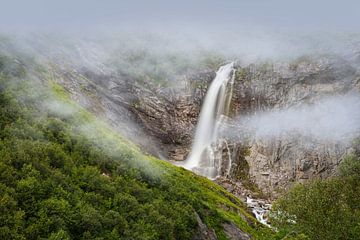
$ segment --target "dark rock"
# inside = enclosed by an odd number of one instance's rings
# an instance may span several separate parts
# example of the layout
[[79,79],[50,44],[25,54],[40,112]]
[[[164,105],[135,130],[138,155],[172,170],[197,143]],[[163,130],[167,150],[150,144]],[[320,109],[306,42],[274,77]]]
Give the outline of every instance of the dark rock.
[[300,165],[299,170],[301,171],[305,171],[309,170],[311,166],[311,162],[306,159],[303,159],[300,161]]
[[195,212],[196,219],[198,224],[198,230],[195,235],[194,235],[192,239],[195,240],[217,240],[217,237],[213,229],[209,229],[202,221],[198,214]]
[[224,223],[223,226],[224,232],[229,240],[248,240],[252,239],[249,234],[246,233],[241,230],[233,223]]

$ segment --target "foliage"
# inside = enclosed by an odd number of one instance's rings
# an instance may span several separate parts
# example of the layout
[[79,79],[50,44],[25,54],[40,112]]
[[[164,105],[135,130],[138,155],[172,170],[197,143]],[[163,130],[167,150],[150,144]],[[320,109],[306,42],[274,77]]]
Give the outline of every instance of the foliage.
[[343,160],[340,169],[340,176],[325,180],[315,180],[307,184],[300,184],[295,186],[291,191],[276,202],[273,209],[273,222],[278,228],[286,229],[288,233],[302,234],[306,236],[310,239],[360,239],[360,186],[359,182],[360,174],[360,159],[354,155],[350,155]]
[[[3,66],[14,61],[1,59],[0,72],[0,222],[0,239],[37,239],[41,238],[60,239],[191,239],[199,227],[195,217],[195,211],[207,226],[214,229],[219,239],[225,238],[222,228],[222,223],[233,221],[244,231],[249,233],[256,239],[268,239],[273,233],[261,225],[244,209],[244,205],[222,188],[203,178],[167,163],[142,154],[137,147],[123,139],[102,123],[98,122],[92,115],[76,105],[69,99],[65,90],[47,79],[39,77],[30,78],[20,63],[14,67],[14,71],[5,71]],[[56,101],[57,105],[51,104]]]

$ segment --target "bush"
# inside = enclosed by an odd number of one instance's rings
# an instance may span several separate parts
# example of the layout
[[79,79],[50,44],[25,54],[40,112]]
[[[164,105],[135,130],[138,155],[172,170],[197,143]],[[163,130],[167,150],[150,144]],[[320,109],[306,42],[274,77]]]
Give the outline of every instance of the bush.
[[359,181],[360,175],[360,163],[359,158],[354,155],[350,155],[343,160],[340,169],[340,176],[325,180],[315,180],[307,184],[297,184],[291,191],[281,198],[274,204],[272,214],[272,222],[279,228],[285,229],[289,232],[304,234],[311,239],[360,239],[360,185]]

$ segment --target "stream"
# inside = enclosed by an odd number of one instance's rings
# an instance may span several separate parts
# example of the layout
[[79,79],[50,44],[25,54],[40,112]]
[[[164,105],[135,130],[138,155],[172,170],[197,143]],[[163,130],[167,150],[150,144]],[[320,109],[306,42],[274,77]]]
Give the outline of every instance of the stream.
[[258,221],[263,224],[269,227],[271,227],[268,221],[268,215],[271,209],[271,204],[265,202],[264,200],[260,199],[253,199],[249,197],[246,198],[246,202],[247,206],[251,209],[251,211],[255,216]]

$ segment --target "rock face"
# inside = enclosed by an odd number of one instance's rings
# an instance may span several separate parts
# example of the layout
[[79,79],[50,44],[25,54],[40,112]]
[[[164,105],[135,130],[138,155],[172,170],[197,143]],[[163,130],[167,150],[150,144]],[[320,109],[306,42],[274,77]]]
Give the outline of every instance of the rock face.
[[165,158],[164,154],[168,150],[161,147],[157,138],[149,134],[145,126],[140,123],[137,116],[133,114],[132,110],[137,100],[137,86],[133,84],[133,79],[128,76],[119,74],[107,74],[97,73],[84,69],[63,68],[59,66],[54,65],[49,67],[52,71],[55,80],[69,92],[71,98],[82,106],[90,111],[100,119],[109,123],[124,136],[141,147],[143,151],[161,158]]
[[204,97],[208,85],[215,76],[214,72],[203,72],[187,76],[180,88],[154,88],[151,90],[146,90],[142,87],[137,88],[134,94],[135,99],[129,109],[137,118],[139,123],[143,126],[149,134],[157,138],[161,146],[166,149],[164,154],[166,159],[181,161],[185,160],[189,152],[191,143],[195,130],[197,119],[199,115],[201,103]]
[[[304,103],[314,103],[323,97],[338,94],[344,94],[351,91],[359,91],[359,77],[358,66],[339,57],[329,56],[323,56],[315,58],[303,57],[289,63],[269,63],[253,64],[246,66],[238,66],[231,104],[230,118],[240,116],[255,114],[259,112],[288,108],[294,106],[298,106]],[[266,140],[250,139],[246,141],[240,138],[220,139],[215,155],[223,158],[224,165],[228,164],[230,155],[232,165],[230,169],[223,169],[223,175],[233,179],[243,180],[248,178],[258,185],[261,191],[269,196],[274,197],[291,186],[293,182],[301,182],[318,177],[325,178],[336,174],[336,169],[342,158],[349,150],[349,146],[336,142],[319,142],[294,135],[292,136],[286,135],[274,139]],[[179,139],[173,151],[169,155],[169,159],[180,160],[185,158],[190,146],[191,137],[195,130],[196,117],[200,109],[201,102],[206,92],[206,88],[214,76],[208,73],[202,73],[187,79],[186,98],[182,98],[181,101],[173,102],[173,108],[182,110],[159,121],[163,129],[169,129],[171,133],[166,133],[173,139]],[[161,133],[160,128],[150,126],[155,124],[150,123],[149,130]],[[149,123],[149,118],[142,118],[143,123]],[[145,104],[142,108],[146,110],[146,99],[142,99]],[[244,148],[249,150],[244,154]]]
[[[127,137],[138,144],[143,150],[160,158],[176,161],[185,160],[189,152],[201,106],[207,88],[215,75],[215,69],[187,75],[168,86],[149,83],[140,84],[129,76],[122,74],[104,75],[82,70],[70,72],[55,68],[56,79],[70,92],[73,98],[100,117],[108,121]],[[322,97],[354,91],[359,92],[360,86],[359,64],[334,56],[321,56],[319,57],[302,57],[290,62],[266,62],[237,67],[229,115],[228,119],[276,109],[284,109],[306,103],[315,102]],[[273,197],[290,187],[293,182],[304,181],[317,177],[324,178],[335,174],[337,166],[350,147],[333,142],[313,142],[303,138],[284,136],[270,140],[249,139],[245,141],[235,135],[230,138],[226,137],[219,140],[216,155],[224,160],[225,165],[231,161],[231,168],[222,170],[223,175],[235,181],[251,180],[265,193]]]
[[[314,59],[303,58],[289,64],[264,64],[259,66],[253,65],[239,69],[235,83],[232,110],[233,116],[238,116],[276,109],[283,109],[311,102],[316,102],[319,98],[336,94],[343,94],[350,91],[360,91],[356,85],[359,77],[355,67],[345,60],[333,57],[321,57]],[[337,142],[318,142],[295,135],[293,136],[287,135],[273,139],[260,141],[253,139],[242,143],[249,147],[250,153],[245,158],[249,167],[249,176],[259,187],[265,193],[275,196],[288,188],[292,182],[303,181],[317,177],[324,178],[335,174],[337,166],[340,162],[342,157],[350,148]]]
[[251,178],[259,187],[263,192],[273,196],[284,191],[290,186],[289,183],[296,181],[301,182],[318,177],[325,178],[336,174],[336,169],[342,158],[347,152],[349,146],[338,145],[335,143],[316,143],[311,149],[306,147],[309,143],[298,139],[288,139],[284,138],[267,142],[255,142],[250,145],[251,154],[245,158],[249,165],[249,174]]
[[131,76],[116,72],[105,73],[92,71],[88,69],[75,69],[54,64],[49,66],[56,81],[70,93],[71,98],[90,111],[99,118],[109,123],[126,137],[140,146],[142,150],[163,159],[181,161],[185,159],[188,154],[200,109],[201,103],[206,91],[207,85],[211,82],[215,75],[214,71],[208,70],[191,74],[183,78],[179,78],[163,84],[155,83],[151,81],[141,81]]

